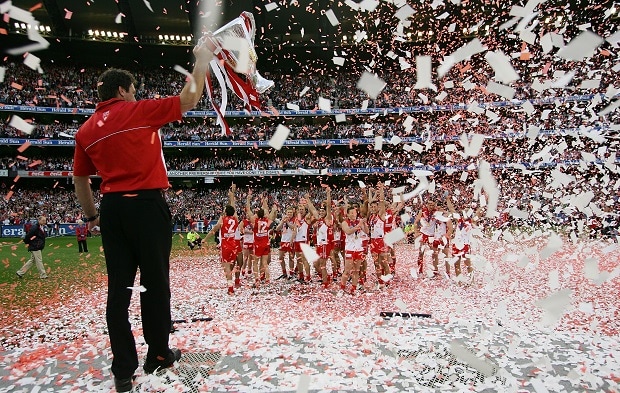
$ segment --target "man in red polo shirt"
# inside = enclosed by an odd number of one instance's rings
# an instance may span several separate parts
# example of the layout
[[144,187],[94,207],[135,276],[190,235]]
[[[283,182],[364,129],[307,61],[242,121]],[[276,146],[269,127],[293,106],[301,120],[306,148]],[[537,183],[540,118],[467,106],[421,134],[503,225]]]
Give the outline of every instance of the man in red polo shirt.
[[[212,52],[202,39],[193,50],[196,60],[192,76],[178,96],[136,101],[136,80],[128,71],[110,68],[100,76],[97,83],[99,99],[95,112],[80,128],[75,137],[74,168],[74,181],[76,194],[91,232],[101,231],[108,275],[108,291],[106,316],[113,359],[111,368],[118,393],[132,391],[133,375],[138,366],[138,357],[128,315],[131,293],[138,267],[140,271],[140,283],[146,290],[140,293],[143,332],[148,349],[143,369],[148,374],[160,368],[169,367],[182,356],[178,349],[171,349],[168,344],[171,323],[170,300],[169,262],[171,247],[171,214],[163,193],[169,186],[159,130],[165,124],[182,119],[182,113],[192,110],[201,98]],[[100,216],[95,205],[89,177],[96,174],[102,177],[101,191]],[[136,230],[136,222],[149,230]]]

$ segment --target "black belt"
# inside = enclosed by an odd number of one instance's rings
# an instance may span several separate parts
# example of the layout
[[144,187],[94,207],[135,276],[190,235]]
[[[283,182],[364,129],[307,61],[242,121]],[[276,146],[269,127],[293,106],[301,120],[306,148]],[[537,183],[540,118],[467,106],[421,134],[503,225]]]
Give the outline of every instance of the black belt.
[[165,197],[165,191],[162,189],[148,189],[146,190],[137,190],[117,192],[112,192],[103,194],[103,197],[109,196],[112,197]]

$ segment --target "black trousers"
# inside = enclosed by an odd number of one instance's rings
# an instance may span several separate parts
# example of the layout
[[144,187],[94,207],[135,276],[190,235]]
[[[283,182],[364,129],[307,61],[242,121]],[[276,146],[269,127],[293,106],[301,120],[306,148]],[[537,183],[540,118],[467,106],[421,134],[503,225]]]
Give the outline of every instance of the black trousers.
[[113,358],[111,371],[118,378],[127,378],[133,375],[138,366],[138,358],[134,339],[131,329],[128,313],[132,291],[126,287],[133,287],[137,269],[140,269],[140,284],[147,290],[140,293],[141,314],[144,337],[148,346],[147,359],[153,359],[159,355],[166,357],[169,350],[168,342],[171,323],[170,298],[169,264],[172,241],[172,222],[169,208],[160,190],[142,190],[123,193],[109,193],[103,195],[100,210],[100,224],[108,277],[108,291],[106,316]]
[[80,253],[84,252],[88,252],[87,241],[85,240],[78,240],[79,251]]

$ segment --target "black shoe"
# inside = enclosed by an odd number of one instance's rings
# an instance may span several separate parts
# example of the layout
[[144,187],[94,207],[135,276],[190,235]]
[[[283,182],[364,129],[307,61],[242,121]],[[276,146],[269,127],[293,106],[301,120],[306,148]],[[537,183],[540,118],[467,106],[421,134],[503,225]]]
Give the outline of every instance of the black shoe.
[[129,392],[132,390],[133,386],[133,381],[134,377],[124,378],[120,378],[114,377],[114,381],[115,387],[117,392]]
[[20,280],[21,279],[23,278],[23,274],[21,274],[18,272],[16,272],[16,274]]
[[181,351],[175,348],[169,349],[169,352],[165,359],[161,356],[158,356],[156,359],[152,360],[147,359],[144,364],[143,368],[146,374],[151,374],[157,370],[171,367],[175,361],[178,361],[181,357]]

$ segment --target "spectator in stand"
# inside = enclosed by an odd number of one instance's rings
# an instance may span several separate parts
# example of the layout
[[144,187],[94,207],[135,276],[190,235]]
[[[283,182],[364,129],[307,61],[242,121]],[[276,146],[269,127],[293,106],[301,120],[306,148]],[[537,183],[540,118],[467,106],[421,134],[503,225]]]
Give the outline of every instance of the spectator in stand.
[[47,222],[46,216],[40,216],[38,220],[37,224],[33,225],[26,234],[23,240],[28,246],[28,251],[31,252],[31,256],[25,264],[15,274],[21,279],[34,263],[37,267],[41,279],[45,279],[49,277],[45,270],[42,259],[42,250],[44,249],[45,245],[46,234],[44,228]]
[[88,226],[84,224],[84,221],[80,219],[77,222],[75,229],[79,250],[79,254],[83,252],[88,253],[87,239],[88,233]]
[[[172,216],[163,191],[170,186],[163,157],[159,129],[162,125],[182,119],[182,114],[194,108],[202,96],[206,74],[213,56],[207,44],[201,40],[193,49],[196,60],[192,75],[178,95],[157,99],[136,100],[136,78],[126,70],[108,69],[99,78],[97,85],[100,100],[94,113],[81,127],[75,137],[74,166],[74,180],[76,195],[85,214],[91,231],[98,230],[100,225],[108,275],[108,293],[106,316],[113,358],[111,367],[117,392],[132,392],[134,375],[139,364],[135,341],[129,320],[129,307],[132,294],[127,288],[133,286],[139,267],[141,284],[149,290],[140,293],[143,330],[148,349],[143,368],[148,375],[159,369],[170,367],[181,358],[181,350],[169,348],[169,337],[171,322],[170,299],[171,295],[169,274],[172,240],[170,232]],[[97,211],[88,177],[96,174],[101,175],[101,220]],[[147,230],[136,229],[136,222],[140,222]]]

